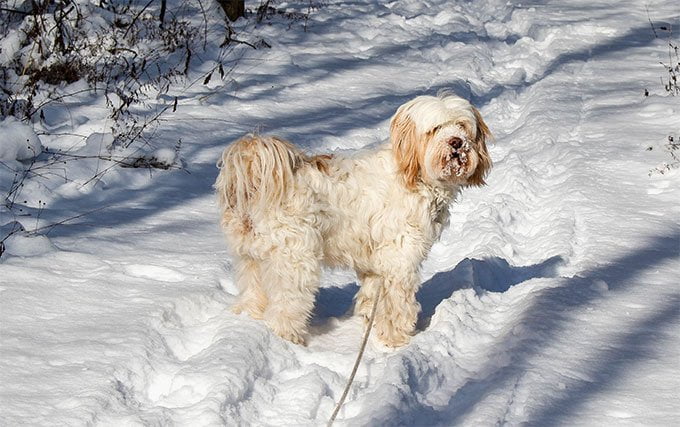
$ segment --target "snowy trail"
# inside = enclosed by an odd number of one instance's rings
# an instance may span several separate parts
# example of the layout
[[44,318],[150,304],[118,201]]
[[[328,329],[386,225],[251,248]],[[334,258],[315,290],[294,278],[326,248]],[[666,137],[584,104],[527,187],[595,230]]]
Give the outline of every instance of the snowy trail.
[[[35,257],[10,257],[2,261],[0,391],[2,425],[324,425],[341,393],[358,348],[363,325],[358,319],[343,317],[357,288],[349,272],[325,272],[308,348],[280,341],[259,322],[228,312],[236,294],[210,188],[217,172],[213,165],[225,143],[254,128],[288,137],[313,152],[362,147],[386,138],[388,120],[398,105],[416,95],[451,88],[478,105],[497,138],[491,152],[495,165],[486,188],[468,190],[452,208],[452,221],[423,267],[419,332],[408,346],[391,352],[372,341],[338,420],[338,425],[612,425],[671,425],[680,423],[678,405],[680,343],[680,217],[678,172],[647,177],[664,153],[643,151],[680,128],[668,119],[680,114],[678,101],[659,95],[643,98],[643,89],[659,84],[656,58],[665,52],[652,37],[644,6],[634,2],[550,2],[513,6],[504,1],[489,0],[471,3],[431,2],[328,2],[313,15],[308,32],[287,30],[282,22],[257,28],[273,49],[244,57],[231,84],[215,82],[183,92],[180,107],[157,137],[183,140],[188,171],[139,178],[123,171],[99,191],[55,200],[54,211],[107,206],[98,216],[51,232],[52,246]],[[680,15],[669,2],[659,1],[648,9],[677,25]]]

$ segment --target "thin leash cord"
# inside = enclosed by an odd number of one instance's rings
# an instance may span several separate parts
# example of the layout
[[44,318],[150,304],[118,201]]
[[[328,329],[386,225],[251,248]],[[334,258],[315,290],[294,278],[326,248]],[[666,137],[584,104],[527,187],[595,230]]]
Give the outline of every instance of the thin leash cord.
[[354,380],[356,374],[365,349],[372,328],[376,313],[380,295],[380,290],[379,288],[374,302],[369,320],[366,329],[361,346],[349,378],[342,395],[333,412],[327,424],[327,427],[331,427],[333,424],[348,394],[350,387]]

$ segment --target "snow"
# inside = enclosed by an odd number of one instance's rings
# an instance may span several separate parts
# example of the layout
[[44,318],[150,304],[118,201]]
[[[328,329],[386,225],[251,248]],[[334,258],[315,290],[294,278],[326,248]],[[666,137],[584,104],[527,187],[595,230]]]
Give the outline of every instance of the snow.
[[[38,153],[42,146],[87,157],[62,166],[68,173],[29,177],[18,200],[23,212],[0,207],[0,232],[13,231],[0,260],[0,415],[1,425],[324,425],[340,397],[360,344],[363,322],[345,314],[357,289],[353,273],[344,271],[325,271],[307,348],[276,338],[261,322],[229,311],[237,293],[211,187],[217,174],[215,163],[225,144],[254,129],[288,138],[312,152],[357,149],[386,139],[389,119],[399,105],[418,95],[452,89],[478,106],[496,138],[490,149],[494,164],[486,187],[466,190],[451,209],[453,219],[423,266],[418,333],[406,347],[390,351],[371,339],[337,425],[679,425],[680,376],[680,194],[678,169],[650,174],[650,170],[671,159],[662,147],[669,135],[680,136],[680,100],[667,94],[658,80],[668,57],[666,38],[654,38],[644,3],[632,1],[508,2],[502,0],[406,2],[322,2],[305,25],[279,16],[257,26],[242,20],[236,25],[268,41],[272,49],[244,50],[230,78],[170,90],[179,100],[177,112],[168,112],[147,148],[136,154],[183,167],[166,170],[123,168],[105,157],[132,154],[115,146],[101,93],[78,95],[67,107],[47,106],[44,120],[27,125],[7,118],[0,125],[0,160],[15,170],[28,165],[24,137]],[[680,26],[680,15],[674,1],[649,2],[649,20]],[[12,187],[14,174],[0,164],[0,189],[4,196]],[[286,9],[307,11],[308,2],[289,2]],[[161,96],[147,107],[155,112],[168,100]],[[221,42],[224,30],[212,28],[212,37]],[[183,143],[179,153],[171,148],[179,138]]]
[[15,30],[11,30],[9,34],[0,41],[0,65],[8,65],[16,54],[16,52],[20,50],[22,39],[20,31]]
[[53,250],[54,248],[48,237],[41,235],[29,235],[13,234],[4,241],[5,249],[9,255],[24,257],[43,255]]
[[169,166],[173,165],[176,161],[177,157],[177,153],[175,150],[166,148],[161,148],[154,151],[150,156],[161,164],[167,165]]
[[0,161],[29,160],[42,152],[42,146],[40,140],[32,128],[13,117],[7,117],[0,121]]

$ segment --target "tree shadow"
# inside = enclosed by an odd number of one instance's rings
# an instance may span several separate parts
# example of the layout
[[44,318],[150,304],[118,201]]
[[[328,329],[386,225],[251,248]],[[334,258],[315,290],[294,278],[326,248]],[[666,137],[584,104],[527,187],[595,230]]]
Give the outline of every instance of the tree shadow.
[[[649,27],[633,28],[623,35],[558,56],[545,68],[544,72],[532,79],[515,85],[497,85],[481,93],[476,93],[462,75],[429,87],[398,92],[394,91],[358,99],[347,106],[326,99],[321,105],[310,104],[299,110],[277,109],[273,116],[244,117],[241,123],[226,130],[223,135],[185,135],[187,140],[200,137],[181,156],[192,159],[202,152],[224,146],[239,136],[236,132],[259,127],[291,139],[306,149],[315,149],[326,136],[340,137],[360,129],[371,129],[384,124],[399,106],[416,95],[427,93],[433,94],[446,89],[468,98],[480,108],[508,90],[524,90],[569,63],[588,60],[601,55],[619,53],[625,49],[643,46],[653,41]],[[217,170],[211,162],[189,165],[189,174],[179,171],[163,172],[163,186],[153,182],[143,189],[111,188],[104,194],[81,196],[75,199],[58,198],[42,214],[42,218],[58,220],[96,210],[96,216],[85,216],[55,227],[50,236],[75,236],[95,227],[115,227],[141,220],[147,217],[210,194]],[[369,58],[355,56],[336,58],[323,56],[307,68],[308,73],[318,68],[327,72],[314,73],[309,84],[313,84],[331,73],[349,72],[360,76],[365,68],[393,57],[399,57],[411,50],[425,50],[442,42],[480,40],[490,43],[514,43],[516,38],[497,39],[468,31],[447,34],[428,34],[421,39],[371,49]],[[253,76],[242,81],[247,85],[260,85],[283,82],[286,77],[301,72],[294,63],[283,67],[283,71],[277,75]],[[227,101],[230,96],[225,93],[216,98],[215,102]],[[266,98],[273,95],[267,88],[257,96]],[[171,126],[161,134],[174,135],[174,130]],[[39,210],[26,209],[35,216]]]
[[[456,265],[452,270],[437,273],[422,284],[416,295],[417,300],[421,305],[421,311],[418,319],[417,330],[422,331],[426,329],[438,305],[458,290],[473,287],[479,291],[504,292],[512,286],[530,279],[542,277],[554,277],[558,267],[565,262],[561,256],[554,256],[538,264],[530,266],[512,266],[506,260],[496,257],[492,257],[479,260],[466,258]],[[356,282],[352,282],[340,287],[332,287],[320,288],[316,298],[315,309],[311,321],[312,325],[318,326],[328,321],[329,318],[351,316],[349,311],[352,306],[354,297],[360,288]]]
[[633,28],[621,35],[607,39],[597,44],[586,46],[580,49],[567,51],[554,58],[545,68],[542,72],[530,79],[516,84],[505,85],[497,84],[481,94],[471,93],[470,100],[479,107],[486,105],[509,90],[523,91],[553,74],[566,65],[574,63],[583,62],[607,55],[619,54],[623,51],[650,45],[655,39],[649,25]]
[[480,260],[467,258],[462,261],[453,269],[449,271],[437,273],[422,285],[417,294],[417,299],[422,306],[417,325],[417,329],[422,331],[428,327],[432,316],[440,303],[451,296],[455,291],[472,287],[479,292],[487,291],[494,292],[504,292],[515,285],[534,278],[553,277],[557,276],[557,268],[564,264],[564,259],[559,256],[554,256],[538,264],[530,266],[512,266],[504,259],[496,257],[485,258]]
[[[140,170],[139,173],[152,173],[162,175],[163,185],[158,185],[157,181],[159,177],[140,188],[128,188],[121,186],[97,189],[76,199],[58,198],[50,207],[49,211],[43,214],[44,220],[58,222],[60,218],[74,218],[45,231],[51,237],[76,237],[93,229],[111,229],[130,224],[134,224],[165,211],[190,203],[195,199],[203,197],[213,192],[212,186],[218,174],[218,169],[213,165],[195,165],[189,170],[162,171],[158,170],[146,171]],[[218,219],[217,211],[215,211],[215,225]]]
[[676,324],[680,318],[680,293],[675,293],[657,309],[638,322],[628,331],[616,334],[612,340],[592,358],[596,361],[588,371],[588,381],[580,379],[570,383],[567,391],[556,397],[551,402],[534,413],[530,417],[530,424],[538,426],[555,425],[567,423],[566,418],[575,413],[583,403],[587,401],[588,397],[604,391],[618,378],[623,377],[633,364],[639,361],[656,357],[657,353],[657,342],[663,332],[669,325]]
[[[643,272],[653,269],[660,263],[680,257],[680,231],[675,230],[664,235],[652,238],[646,246],[631,251],[627,254],[566,280],[563,285],[543,290],[524,313],[519,324],[527,324],[539,332],[540,338],[526,343],[509,332],[495,347],[502,349],[510,362],[500,368],[494,360],[476,371],[484,373],[482,377],[469,379],[464,385],[457,389],[444,407],[434,408],[420,401],[405,408],[391,408],[380,416],[380,421],[390,425],[455,425],[461,422],[477,403],[518,381],[531,367],[531,360],[552,342],[559,341],[570,318],[565,314],[590,304],[603,295],[591,287],[594,281],[603,280],[608,284],[609,292],[625,292],[639,284],[636,280]],[[609,333],[600,350],[592,360],[594,364],[589,371],[592,375],[593,381],[579,380],[562,394],[555,397],[528,417],[528,425],[552,425],[559,424],[569,417],[592,396],[605,390],[617,382],[635,363],[654,356],[657,342],[662,338],[665,329],[677,322],[680,315],[680,293],[676,292],[662,305],[639,321],[629,331]],[[416,377],[410,381],[419,382]]]

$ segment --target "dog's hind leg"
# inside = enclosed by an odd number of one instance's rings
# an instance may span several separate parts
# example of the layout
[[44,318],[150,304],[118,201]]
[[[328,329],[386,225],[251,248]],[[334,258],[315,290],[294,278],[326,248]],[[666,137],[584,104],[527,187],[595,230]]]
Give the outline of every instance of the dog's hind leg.
[[236,265],[236,276],[237,284],[240,290],[239,299],[232,309],[234,313],[238,314],[244,311],[252,317],[256,319],[262,319],[266,308],[268,304],[268,299],[262,284],[262,275],[259,262],[249,257],[242,257],[237,260]]
[[278,335],[297,344],[304,344],[307,332],[308,322],[313,310],[320,274],[320,239],[313,238],[317,231],[310,228],[299,235],[286,234],[287,246],[273,249],[264,269],[264,281],[269,299],[269,304],[264,314],[265,323]]

